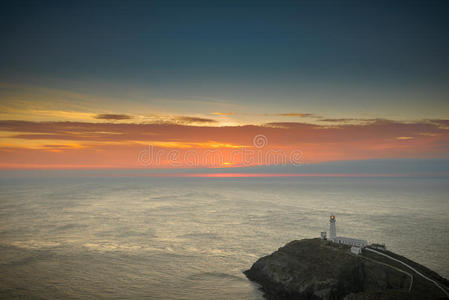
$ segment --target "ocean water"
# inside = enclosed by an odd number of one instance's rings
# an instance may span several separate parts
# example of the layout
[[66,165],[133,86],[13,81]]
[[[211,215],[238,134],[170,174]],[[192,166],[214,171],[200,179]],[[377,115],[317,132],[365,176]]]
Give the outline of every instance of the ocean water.
[[259,257],[270,253],[291,240],[318,237],[321,231],[328,230],[328,219],[331,212],[337,216],[337,234],[386,243],[388,248],[433,269],[445,277],[449,277],[449,179],[439,178],[161,178],[126,176],[103,176],[96,174],[89,176],[52,176],[47,174],[43,176],[0,176],[0,298],[28,298],[39,299],[62,298],[202,299],[263,299],[257,286],[246,279],[242,272],[250,267]]

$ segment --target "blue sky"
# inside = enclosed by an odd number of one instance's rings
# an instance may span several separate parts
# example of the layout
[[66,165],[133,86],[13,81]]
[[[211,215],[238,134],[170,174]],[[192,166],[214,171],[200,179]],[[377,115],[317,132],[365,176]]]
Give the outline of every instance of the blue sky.
[[[29,84],[111,97],[119,96],[137,104],[157,105],[158,109],[189,111],[177,103],[160,103],[166,100],[184,101],[188,106],[192,100],[227,103],[242,111],[263,113],[260,104],[267,110],[311,112],[337,116],[387,117],[397,119],[443,117],[448,116],[449,46],[448,4],[444,1],[403,1],[387,2],[343,1],[134,1],[127,2],[113,1],[15,1],[3,4],[1,22],[3,45],[1,50],[0,71],[2,82]],[[201,104],[192,107],[201,111]]]

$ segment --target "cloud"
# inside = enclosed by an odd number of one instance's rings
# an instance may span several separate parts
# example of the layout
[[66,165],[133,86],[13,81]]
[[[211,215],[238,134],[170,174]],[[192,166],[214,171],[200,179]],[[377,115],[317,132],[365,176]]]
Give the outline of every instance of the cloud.
[[213,119],[201,117],[191,116],[168,115],[160,114],[150,114],[148,115],[142,116],[141,120],[146,124],[159,124],[168,125],[172,124],[177,125],[194,125],[194,126],[218,123],[218,121]]
[[303,118],[308,117],[317,117],[313,114],[297,113],[284,113],[280,114],[274,114],[275,116],[290,117],[299,117]]
[[319,121],[326,122],[349,122],[356,121],[359,119],[349,118],[328,118],[324,119],[320,119]]
[[217,123],[217,121],[212,119],[196,117],[184,116],[178,116],[173,118],[173,120],[176,122],[174,123],[187,124],[202,123],[200,124],[207,123]]
[[128,120],[134,118],[128,115],[122,114],[99,114],[95,116],[95,119],[108,120]]
[[315,118],[319,116],[309,113],[278,113],[276,114],[265,114],[268,116],[275,116],[292,117],[311,117]]
[[234,112],[212,112],[211,114],[215,115],[224,116],[232,115],[236,115],[236,113]]
[[428,121],[434,124],[438,124],[436,125],[441,129],[449,130],[449,120],[439,119],[433,119]]
[[[10,141],[16,139],[41,140],[69,140],[107,142],[129,141],[200,142],[216,141],[222,143],[245,145],[251,144],[252,139],[255,135],[262,134],[268,137],[271,145],[276,146],[283,146],[300,145],[313,143],[317,145],[329,143],[340,144],[357,143],[371,140],[373,148],[386,141],[397,141],[397,137],[410,137],[416,140],[448,140],[449,131],[441,128],[437,124],[430,122],[405,123],[388,120],[379,120],[375,122],[364,124],[343,124],[331,127],[323,125],[294,122],[281,122],[258,125],[230,126],[208,126],[216,120],[193,117],[181,116],[175,118],[180,122],[148,123],[100,123],[78,122],[41,122],[19,121],[0,121],[0,130]],[[204,125],[194,125],[200,123]]]
[[319,118],[318,122],[319,120],[320,122],[335,123],[343,123],[350,124],[348,123],[355,124],[367,124],[371,123],[392,122],[389,120],[378,118]]

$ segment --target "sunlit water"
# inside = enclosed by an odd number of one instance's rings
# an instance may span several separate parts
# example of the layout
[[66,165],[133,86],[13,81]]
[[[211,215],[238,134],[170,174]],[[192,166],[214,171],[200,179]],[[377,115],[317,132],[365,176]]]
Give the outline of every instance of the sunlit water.
[[0,298],[26,297],[45,298],[102,298],[195,299],[261,299],[257,286],[248,281],[242,273],[259,257],[270,253],[291,240],[318,237],[320,232],[328,229],[329,213],[336,213],[338,234],[350,237],[364,238],[372,242],[385,242],[390,250],[406,256],[433,269],[445,277],[449,277],[449,220],[448,179],[300,178],[222,178],[202,178],[88,177],[45,177],[0,178]]

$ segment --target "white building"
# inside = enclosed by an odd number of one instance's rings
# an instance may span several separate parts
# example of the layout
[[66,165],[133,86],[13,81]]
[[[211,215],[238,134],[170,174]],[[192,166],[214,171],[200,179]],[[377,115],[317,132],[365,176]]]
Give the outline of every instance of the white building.
[[357,255],[361,253],[362,249],[361,247],[356,246],[352,246],[351,249],[351,253],[352,253]]
[[331,241],[333,241],[335,243],[343,244],[353,246],[362,247],[362,248],[367,246],[367,241],[365,240],[351,238],[343,237],[337,237]]
[[[336,236],[336,219],[334,215],[331,215],[330,218],[329,223],[330,221],[330,227],[329,240],[335,243],[343,244],[356,247],[363,248],[367,246],[368,244],[366,240],[365,240],[343,237]],[[354,251],[360,251],[355,249],[354,249]]]

